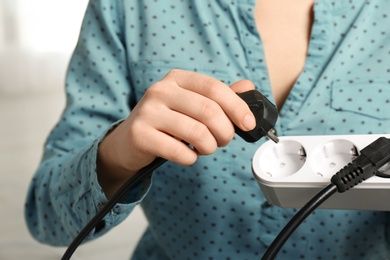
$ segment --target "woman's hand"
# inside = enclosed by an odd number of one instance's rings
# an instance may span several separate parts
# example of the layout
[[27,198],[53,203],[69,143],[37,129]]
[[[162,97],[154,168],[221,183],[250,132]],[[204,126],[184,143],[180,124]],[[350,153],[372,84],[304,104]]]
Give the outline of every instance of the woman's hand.
[[[196,161],[199,155],[210,155],[219,147],[226,146],[232,139],[235,133],[233,123],[245,131],[252,130],[256,124],[254,116],[246,104],[236,93],[243,92],[254,88],[253,83],[247,80],[243,80],[235,83],[229,87],[220,81],[208,76],[194,72],[175,69],[171,71],[160,81],[152,85],[132,111],[129,117],[108,134],[100,144],[98,154],[98,175],[99,181],[107,197],[111,196],[125,181],[139,170],[150,163],[157,157],[161,157],[176,163],[184,165],[191,165]],[[192,150],[185,142],[192,145]]]

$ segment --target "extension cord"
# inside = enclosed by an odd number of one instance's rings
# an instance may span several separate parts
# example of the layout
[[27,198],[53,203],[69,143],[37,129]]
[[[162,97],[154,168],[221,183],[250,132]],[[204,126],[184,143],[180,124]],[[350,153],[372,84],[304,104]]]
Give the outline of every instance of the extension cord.
[[[301,208],[314,196],[330,183],[330,178],[337,172],[355,158],[363,148],[381,136],[390,138],[390,134],[384,135],[335,135],[313,136],[291,136],[279,137],[279,143],[268,141],[259,147],[254,155],[252,165],[253,173],[260,187],[269,203],[278,206],[288,208]],[[320,208],[335,209],[346,209],[390,211],[390,204],[386,201],[390,194],[390,178],[374,176],[347,192],[335,194],[321,205]],[[390,176],[390,171],[388,166],[384,172]]]

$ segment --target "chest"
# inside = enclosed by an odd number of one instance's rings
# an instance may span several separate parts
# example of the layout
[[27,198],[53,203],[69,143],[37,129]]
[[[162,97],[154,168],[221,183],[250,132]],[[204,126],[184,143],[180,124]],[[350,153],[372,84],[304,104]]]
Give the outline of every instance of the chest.
[[277,0],[279,1],[264,0],[257,2],[255,9],[255,14],[256,25],[262,41],[272,90],[277,106],[281,108],[291,89],[302,70],[304,66],[308,49],[313,18],[313,10],[314,0],[295,1]]

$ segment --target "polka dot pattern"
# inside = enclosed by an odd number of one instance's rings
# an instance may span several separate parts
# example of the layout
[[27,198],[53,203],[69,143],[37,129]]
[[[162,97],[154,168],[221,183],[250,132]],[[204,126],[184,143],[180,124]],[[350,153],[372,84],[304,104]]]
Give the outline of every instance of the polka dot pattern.
[[[200,72],[221,80],[228,84],[244,78],[252,80],[260,91],[273,101],[261,40],[257,32],[253,15],[255,0],[226,1],[154,0],[130,1],[91,0],[82,27],[79,41],[69,66],[66,81],[67,106],[47,140],[42,162],[33,179],[26,204],[26,218],[30,231],[39,241],[56,245],[67,245],[102,205],[107,202],[96,179],[96,153],[98,144],[110,128],[125,118],[150,85],[162,78],[169,70],[177,68]],[[221,148],[213,155],[201,157],[194,165],[187,168],[167,162],[157,170],[151,180],[147,180],[128,194],[126,201],[117,205],[88,239],[99,237],[127,217],[136,205],[141,204],[150,224],[132,259],[259,259],[278,233],[296,212],[296,209],[284,209],[270,205],[265,199],[251,172],[251,157],[264,140],[250,145],[237,137],[227,147]],[[387,113],[390,96],[390,58],[389,1],[371,0],[332,1],[316,0],[315,15],[306,65],[282,109],[276,127],[278,135],[353,134],[385,133],[390,131],[390,118]],[[317,210],[302,225],[286,243],[279,255],[279,259],[388,259],[388,214],[384,212],[333,210]]]

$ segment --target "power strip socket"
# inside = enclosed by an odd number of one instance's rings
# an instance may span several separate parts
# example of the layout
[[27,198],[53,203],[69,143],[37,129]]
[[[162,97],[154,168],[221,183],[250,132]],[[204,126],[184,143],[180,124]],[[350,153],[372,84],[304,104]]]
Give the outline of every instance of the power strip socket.
[[[280,137],[279,143],[268,141],[259,147],[253,157],[252,167],[254,175],[269,203],[277,206],[289,208],[300,208],[325,187],[330,184],[330,179],[333,175],[359,155],[361,150],[381,136],[390,138],[389,134],[382,135],[354,135],[292,136]],[[344,193],[336,193],[323,203],[319,208],[336,209],[349,209],[390,211],[390,204],[387,200],[390,196],[390,178],[374,176]]]

